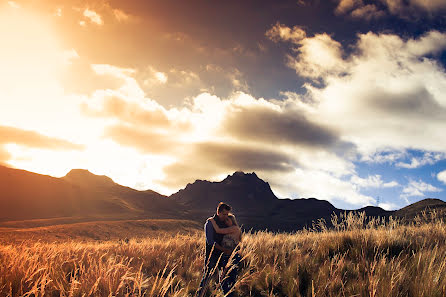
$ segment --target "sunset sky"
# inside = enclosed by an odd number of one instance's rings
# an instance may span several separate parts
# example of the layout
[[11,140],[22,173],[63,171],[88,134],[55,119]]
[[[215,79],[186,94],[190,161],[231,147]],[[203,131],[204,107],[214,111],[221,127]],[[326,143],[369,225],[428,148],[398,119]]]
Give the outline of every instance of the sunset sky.
[[55,1],[17,1],[0,1],[0,164],[61,178],[72,168],[83,168],[97,174],[110,176],[117,183],[140,190],[151,189],[168,196],[199,178],[218,182],[235,171],[254,172],[270,184],[277,197],[284,198],[314,197],[327,200],[339,208],[354,209],[369,205],[378,205],[386,209],[396,209],[427,197],[446,198],[446,0],[301,0],[285,1],[239,0],[213,1],[209,0]]

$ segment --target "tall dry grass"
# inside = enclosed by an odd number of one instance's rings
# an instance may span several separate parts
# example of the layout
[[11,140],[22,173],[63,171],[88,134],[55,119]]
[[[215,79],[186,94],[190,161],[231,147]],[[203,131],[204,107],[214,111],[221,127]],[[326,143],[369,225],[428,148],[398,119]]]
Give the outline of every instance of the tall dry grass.
[[[332,228],[327,228],[324,222],[316,222],[313,229],[300,231],[292,234],[284,233],[257,232],[245,235],[240,251],[245,258],[243,267],[240,271],[235,290],[239,296],[437,296],[446,296],[446,227],[444,219],[424,214],[409,225],[393,219],[387,220],[368,218],[361,214],[347,214],[332,218]],[[38,241],[26,241],[20,244],[0,244],[0,296],[193,296],[201,278],[204,253],[203,248],[204,238],[202,233],[187,235],[174,235],[155,238],[131,239],[128,243],[123,241],[46,243]],[[216,281],[211,281],[208,296],[223,296]]]

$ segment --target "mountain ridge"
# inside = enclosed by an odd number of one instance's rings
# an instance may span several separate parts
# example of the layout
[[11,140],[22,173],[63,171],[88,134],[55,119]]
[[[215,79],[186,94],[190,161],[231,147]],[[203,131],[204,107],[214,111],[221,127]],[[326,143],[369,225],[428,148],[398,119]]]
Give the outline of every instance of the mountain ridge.
[[[312,198],[303,198],[295,199],[285,198],[279,199],[272,191],[269,183],[259,178],[255,172],[249,173],[237,171],[218,182],[200,180],[187,184],[184,188],[167,197],[151,190],[140,191],[117,184],[109,177],[102,175],[96,175],[84,169],[73,169],[63,177],[57,178],[8,167],[0,166],[0,192],[4,194],[0,198],[0,221],[34,219],[47,219],[61,217],[79,217],[120,219],[164,218],[169,219],[190,219],[201,222],[213,214],[218,203],[223,200],[232,206],[239,222],[246,228],[275,230],[280,231],[293,231],[306,227],[311,227],[312,222],[321,218],[329,222],[332,214],[338,214],[347,210],[337,209],[329,201]],[[384,216],[395,215],[404,216],[411,208],[400,211],[386,211],[378,207],[369,206],[352,211],[363,211],[370,216]],[[437,199],[436,201],[428,201],[427,204],[435,202],[441,209],[443,201]]]

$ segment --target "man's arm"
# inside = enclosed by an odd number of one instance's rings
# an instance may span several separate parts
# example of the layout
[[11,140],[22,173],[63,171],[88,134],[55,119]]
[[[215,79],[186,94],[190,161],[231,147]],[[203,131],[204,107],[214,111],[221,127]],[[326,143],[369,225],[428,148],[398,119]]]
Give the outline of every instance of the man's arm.
[[238,231],[238,227],[237,226],[233,226],[225,228],[219,228],[214,219],[209,219],[212,224],[213,227],[217,233],[222,234],[226,234],[233,233]]
[[227,254],[231,254],[233,252],[229,249],[227,249],[223,247],[216,242],[215,241],[213,232],[214,230],[212,225],[213,224],[209,222],[210,220],[210,218],[206,221],[205,226],[206,241],[209,245],[213,245],[215,249],[219,250]]

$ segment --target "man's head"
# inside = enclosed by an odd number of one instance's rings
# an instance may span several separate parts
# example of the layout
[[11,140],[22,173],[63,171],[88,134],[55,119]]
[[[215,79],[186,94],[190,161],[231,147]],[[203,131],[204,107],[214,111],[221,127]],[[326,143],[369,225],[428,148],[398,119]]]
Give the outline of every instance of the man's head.
[[224,221],[227,217],[228,219],[228,215],[231,210],[231,207],[227,204],[223,202],[220,202],[217,208],[217,216],[218,216],[220,220]]

